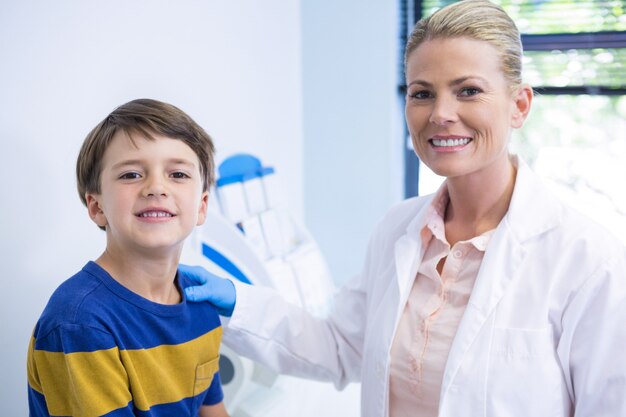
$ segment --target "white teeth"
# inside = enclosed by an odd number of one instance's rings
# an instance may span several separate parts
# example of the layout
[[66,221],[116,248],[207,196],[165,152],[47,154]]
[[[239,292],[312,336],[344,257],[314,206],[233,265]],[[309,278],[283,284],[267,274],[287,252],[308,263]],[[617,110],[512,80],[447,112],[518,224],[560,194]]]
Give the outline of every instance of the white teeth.
[[471,138],[463,138],[461,139],[432,139],[433,146],[444,147],[461,146],[465,145],[470,142]]
[[149,212],[145,212],[140,214],[140,217],[172,217],[172,214],[165,212],[158,212],[153,211]]

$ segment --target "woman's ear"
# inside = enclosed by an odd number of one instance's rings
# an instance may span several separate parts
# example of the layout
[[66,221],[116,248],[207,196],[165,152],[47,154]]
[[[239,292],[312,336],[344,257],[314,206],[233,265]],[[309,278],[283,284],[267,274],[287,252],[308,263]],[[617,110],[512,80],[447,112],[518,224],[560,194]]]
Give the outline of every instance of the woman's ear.
[[511,127],[516,128],[521,128],[523,125],[528,115],[530,110],[533,97],[533,92],[531,87],[527,84],[522,84],[518,89],[513,98],[515,106],[513,112],[511,122]]
[[100,195],[87,193],[85,195],[86,204],[90,218],[101,228],[104,228],[108,223],[105,215],[101,207],[100,200]]

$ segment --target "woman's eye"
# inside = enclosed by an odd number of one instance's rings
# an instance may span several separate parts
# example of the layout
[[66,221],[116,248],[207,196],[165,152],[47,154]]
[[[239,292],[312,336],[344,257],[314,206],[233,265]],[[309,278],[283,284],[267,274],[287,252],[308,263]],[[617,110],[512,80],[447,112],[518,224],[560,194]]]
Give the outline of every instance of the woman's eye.
[[431,98],[432,96],[430,92],[425,90],[421,90],[410,94],[410,98],[417,99],[421,99],[419,100]]
[[482,92],[481,91],[481,90],[477,88],[473,87],[466,87],[468,88],[463,88],[459,93],[460,96],[468,97],[476,95]]
[[122,174],[119,178],[121,179],[125,179],[127,180],[140,178],[140,174],[136,172],[130,172]]
[[177,179],[191,178],[186,173],[182,172],[175,172],[170,175],[174,178]]

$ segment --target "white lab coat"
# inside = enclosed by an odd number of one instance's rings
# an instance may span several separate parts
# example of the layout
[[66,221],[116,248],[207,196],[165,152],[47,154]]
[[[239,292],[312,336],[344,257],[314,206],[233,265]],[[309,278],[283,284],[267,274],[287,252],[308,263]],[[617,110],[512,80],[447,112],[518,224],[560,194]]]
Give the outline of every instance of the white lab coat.
[[[513,158],[519,170],[509,210],[495,231],[486,250],[470,299],[449,353],[440,394],[440,417],[480,416],[505,417],[626,416],[626,256],[624,246],[598,226],[558,201],[524,163]],[[339,292],[335,300],[335,309],[327,320],[314,318],[295,306],[285,303],[273,290],[237,284],[237,301],[233,316],[225,325],[223,341],[232,349],[281,372],[333,382],[339,389],[351,381],[362,381],[361,416],[382,417],[388,414],[390,349],[398,323],[424,251],[419,237],[426,209],[433,196],[408,199],[392,209],[377,227],[371,239],[362,272]]]

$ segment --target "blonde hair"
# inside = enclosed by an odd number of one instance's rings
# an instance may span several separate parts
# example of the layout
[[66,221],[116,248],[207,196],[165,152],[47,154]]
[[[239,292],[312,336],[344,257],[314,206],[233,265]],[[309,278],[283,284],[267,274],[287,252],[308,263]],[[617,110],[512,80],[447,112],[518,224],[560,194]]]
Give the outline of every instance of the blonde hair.
[[408,39],[405,51],[404,60],[405,71],[409,55],[424,41],[442,38],[467,37],[475,40],[488,42],[499,52],[502,64],[502,71],[511,84],[513,90],[522,83],[521,75],[522,65],[522,46],[519,30],[513,21],[501,7],[486,0],[464,0],[447,6],[437,11],[430,16],[418,21]]

